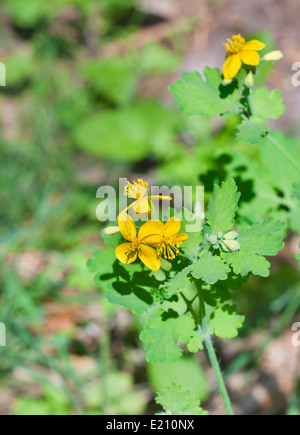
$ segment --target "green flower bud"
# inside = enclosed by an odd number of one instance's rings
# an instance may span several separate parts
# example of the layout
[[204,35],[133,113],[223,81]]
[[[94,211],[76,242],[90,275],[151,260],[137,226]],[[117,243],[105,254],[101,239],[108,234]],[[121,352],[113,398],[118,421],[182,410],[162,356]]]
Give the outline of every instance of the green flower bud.
[[225,239],[228,240],[234,240],[238,237],[238,233],[235,231],[231,231],[227,233],[224,236]]
[[229,248],[222,242],[221,241],[221,246],[222,248],[225,252],[229,252]]
[[222,85],[223,84],[225,86],[230,85],[232,83],[232,79],[225,79],[224,77]]
[[247,87],[249,88],[253,87],[254,83],[254,77],[252,71],[250,71],[246,77],[244,82]]
[[206,237],[209,242],[209,243],[213,245],[218,244],[218,241],[217,236],[213,235],[207,235]]
[[[224,250],[228,251],[229,250],[233,252],[235,252],[239,250],[240,248],[240,243],[236,240],[224,240],[222,244],[222,246]],[[224,249],[224,244],[228,250]]]

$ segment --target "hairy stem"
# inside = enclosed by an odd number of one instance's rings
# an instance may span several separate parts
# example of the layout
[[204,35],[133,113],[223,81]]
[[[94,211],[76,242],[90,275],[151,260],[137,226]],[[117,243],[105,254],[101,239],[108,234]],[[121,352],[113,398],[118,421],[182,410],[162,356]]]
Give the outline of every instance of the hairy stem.
[[202,289],[198,287],[198,291],[200,308],[200,325],[198,325],[198,332],[202,335],[209,359],[215,375],[219,391],[222,398],[227,415],[234,415],[231,403],[224,380],[219,364],[213,344],[212,340],[207,328],[207,322],[205,304]]
[[241,114],[243,118],[244,119],[248,119],[252,116],[254,115],[253,105],[252,90],[252,89],[246,86],[245,85],[242,92],[243,100],[244,104],[245,102],[245,109],[244,113]]
[[250,115],[253,116],[255,115],[254,110],[253,104],[253,100],[252,89],[250,88],[248,88],[248,104]]

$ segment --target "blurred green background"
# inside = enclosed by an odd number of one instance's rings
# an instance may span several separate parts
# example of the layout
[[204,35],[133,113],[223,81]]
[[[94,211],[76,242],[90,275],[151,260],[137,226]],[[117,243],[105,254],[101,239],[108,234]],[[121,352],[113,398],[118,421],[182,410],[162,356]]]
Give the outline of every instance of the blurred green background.
[[[0,414],[133,414],[153,413],[159,410],[153,399],[156,391],[174,380],[181,383],[204,401],[203,406],[212,413],[222,412],[212,375],[207,368],[206,354],[184,358],[177,364],[147,365],[138,337],[140,324],[128,311],[109,304],[100,289],[96,289],[85,264],[93,251],[103,246],[100,233],[101,225],[96,219],[96,189],[103,184],[117,185],[119,177],[134,179],[141,177],[151,183],[189,185],[204,184],[209,194],[213,183],[227,176],[231,155],[245,153],[251,161],[257,155],[256,148],[236,142],[233,134],[235,119],[221,121],[181,115],[167,88],[185,70],[202,70],[205,64],[221,67],[224,57],[222,42],[234,32],[260,33],[271,49],[281,43],[280,50],[286,49],[286,60],[273,71],[270,65],[261,72],[261,79],[283,90],[288,110],[281,124],[296,138],[300,130],[296,122],[300,104],[295,89],[290,89],[287,79],[292,60],[297,61],[297,48],[290,45],[291,34],[280,40],[293,20],[300,19],[297,1],[291,1],[288,12],[283,3],[266,18],[259,2],[241,5],[239,1],[183,1],[101,0],[2,0],[0,7],[0,61],[6,65],[6,87],[0,87],[0,202],[0,277],[1,283],[0,320],[7,328],[7,347],[0,347]],[[294,258],[300,240],[292,232],[288,237],[287,247],[273,265],[271,279],[252,279],[234,297],[247,319],[241,338],[227,344],[217,343],[223,362],[230,390],[241,413],[299,413],[299,354],[290,344],[290,325],[299,318],[300,297],[299,272]],[[245,196],[251,188],[240,180]],[[262,387],[269,400],[259,392]]]

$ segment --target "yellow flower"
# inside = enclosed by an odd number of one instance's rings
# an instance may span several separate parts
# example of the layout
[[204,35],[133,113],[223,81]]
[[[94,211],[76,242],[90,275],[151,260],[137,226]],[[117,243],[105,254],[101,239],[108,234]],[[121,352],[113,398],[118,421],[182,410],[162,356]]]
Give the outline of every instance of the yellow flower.
[[188,235],[185,233],[179,233],[181,226],[181,222],[176,217],[171,217],[169,221],[164,224],[160,221],[152,221],[152,229],[154,233],[158,233],[161,235],[159,237],[156,235],[152,237],[151,242],[152,245],[157,247],[159,256],[163,255],[167,259],[174,260],[179,251],[178,247],[185,241],[188,239]]
[[148,245],[152,245],[152,242],[157,240],[153,231],[157,230],[155,225],[153,228],[152,221],[149,221],[142,225],[137,236],[137,231],[136,226],[131,217],[127,213],[127,219],[119,220],[119,225],[121,233],[128,242],[122,244],[117,247],[115,253],[117,258],[124,264],[129,264],[133,262],[138,258],[149,268],[154,271],[157,271],[161,265],[161,261],[155,249]]
[[238,73],[242,66],[242,63],[252,66],[257,66],[260,61],[260,55],[256,52],[262,50],[265,46],[265,44],[257,40],[253,40],[246,42],[244,38],[243,39],[240,34],[238,35],[233,35],[232,39],[228,39],[228,42],[223,45],[227,48],[226,60],[223,67],[223,74],[225,79],[231,79],[235,77]]
[[[132,208],[136,214],[149,214],[151,211],[151,205],[154,211],[154,206],[152,203],[150,206],[150,200],[148,196],[145,196],[148,188],[148,183],[142,180],[143,179],[138,179],[138,182],[135,181],[132,183],[127,182],[127,184],[124,189],[124,195],[136,200],[125,209],[120,212],[118,219],[122,220],[127,219],[127,211]],[[155,196],[150,196],[151,200],[166,200],[171,201],[172,197],[168,196],[158,195],[153,195]]]
[[124,195],[134,199],[139,199],[145,196],[145,194],[148,188],[148,183],[147,183],[141,179],[138,179],[138,182],[134,181],[133,183],[127,182],[127,184],[124,189]]
[[145,197],[148,187],[148,183],[141,179],[138,179],[138,182],[134,181],[132,183],[128,182],[124,189],[124,195],[136,200],[129,206],[138,214],[149,213],[151,210],[148,197]]

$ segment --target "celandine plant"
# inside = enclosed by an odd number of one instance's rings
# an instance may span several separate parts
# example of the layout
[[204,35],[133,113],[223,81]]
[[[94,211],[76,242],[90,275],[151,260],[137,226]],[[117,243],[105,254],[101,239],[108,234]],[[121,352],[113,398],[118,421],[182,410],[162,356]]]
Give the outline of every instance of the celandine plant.
[[[88,263],[91,272],[96,273],[95,279],[97,283],[106,286],[106,295],[109,301],[130,308],[133,313],[138,315],[145,314],[147,318],[140,336],[145,345],[147,360],[152,363],[178,360],[184,352],[178,342],[187,346],[189,352],[195,353],[203,349],[205,344],[228,413],[232,415],[232,409],[219,366],[210,335],[215,335],[221,338],[231,338],[237,336],[238,330],[243,325],[244,317],[236,313],[236,307],[231,302],[230,289],[238,289],[250,274],[268,276],[270,265],[264,256],[275,255],[283,246],[282,240],[285,224],[271,218],[239,232],[235,225],[235,217],[240,196],[234,179],[229,179],[220,186],[216,185],[206,213],[206,221],[200,232],[190,233],[186,229],[194,218],[191,213],[188,220],[180,221],[173,209],[173,216],[165,222],[161,220],[133,221],[129,214],[130,209],[142,212],[151,211],[152,199],[147,196],[136,196],[134,202],[118,216],[118,226],[112,224],[106,228],[104,237],[109,249],[97,251]],[[167,391],[159,393],[158,400],[171,413],[176,411],[166,403],[173,403],[176,395],[178,409],[187,414],[192,412],[203,413],[196,401],[177,385],[171,385]],[[140,188],[147,185],[141,181]],[[186,209],[184,215],[188,215]]]
[[[109,301],[130,309],[134,315],[142,315],[144,320],[140,339],[145,344],[146,360],[151,363],[178,361],[184,351],[195,353],[205,348],[215,375],[227,414],[234,414],[213,344],[213,338],[229,339],[236,337],[244,321],[244,316],[238,313],[229,290],[238,290],[251,275],[268,276],[270,265],[266,257],[276,255],[284,246],[282,240],[288,226],[297,230],[297,218],[299,206],[300,166],[294,150],[289,149],[282,134],[271,130],[266,123],[270,119],[277,119],[284,111],[281,94],[276,90],[271,92],[265,87],[253,90],[260,62],[280,59],[282,54],[276,51],[260,57],[259,52],[266,46],[258,40],[247,41],[237,34],[225,44],[226,58],[222,73],[216,68],[205,68],[204,77],[197,72],[183,74],[183,79],[171,86],[171,91],[180,105],[180,109],[188,115],[239,115],[240,121],[237,125],[237,139],[252,144],[263,144],[290,167],[291,182],[287,184],[291,191],[291,198],[295,198],[295,208],[271,218],[262,206],[266,216],[249,226],[236,223],[236,215],[239,210],[240,194],[235,180],[230,177],[220,184],[216,184],[205,214],[205,220],[199,232],[189,232],[190,223],[197,220],[196,216],[184,209],[182,221],[177,210],[170,209],[170,217],[164,218],[163,213],[154,219],[152,215],[154,199],[171,200],[167,197],[150,197],[147,182],[140,180],[126,186],[125,193],[133,202],[119,214],[117,221],[108,225],[102,236],[108,249],[96,251],[88,263],[89,270],[95,274],[95,282],[106,288],[106,296]],[[199,401],[178,385],[172,384],[165,390],[159,392],[156,400],[164,409],[166,414],[206,414],[199,406]],[[140,218],[136,222],[130,217],[131,210]]]

